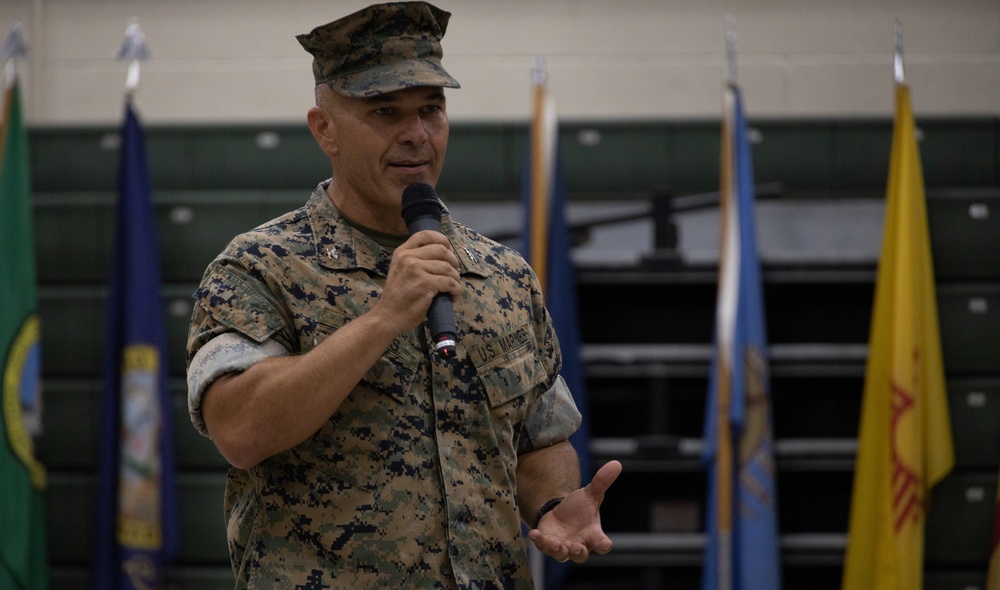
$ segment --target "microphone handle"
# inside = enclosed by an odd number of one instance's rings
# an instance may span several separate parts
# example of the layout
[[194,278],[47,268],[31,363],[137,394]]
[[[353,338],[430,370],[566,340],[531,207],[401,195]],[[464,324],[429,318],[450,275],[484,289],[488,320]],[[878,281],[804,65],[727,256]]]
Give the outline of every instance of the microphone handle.
[[422,215],[407,223],[407,227],[411,235],[412,235],[420,231],[429,230],[441,233],[441,226],[440,217],[436,217],[429,215]]
[[429,324],[434,342],[434,347],[443,358],[452,358],[455,354],[457,329],[450,293],[438,293],[433,298],[427,314]]
[[[449,358],[455,356],[457,335],[457,328],[450,293],[438,293],[433,298],[427,314],[427,318],[435,348],[442,357]],[[440,218],[429,215],[424,215],[410,221],[407,226],[411,235],[420,231],[427,230],[440,232]]]

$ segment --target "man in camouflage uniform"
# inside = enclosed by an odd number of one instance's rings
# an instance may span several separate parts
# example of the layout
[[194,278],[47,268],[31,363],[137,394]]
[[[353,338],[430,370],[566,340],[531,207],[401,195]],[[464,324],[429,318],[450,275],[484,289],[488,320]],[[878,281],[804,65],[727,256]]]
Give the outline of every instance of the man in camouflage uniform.
[[[611,461],[582,489],[577,456],[566,440],[581,418],[561,377],[559,347],[535,276],[520,255],[443,216],[441,232],[421,231],[409,237],[401,215],[402,189],[413,183],[437,183],[449,132],[442,87],[460,86],[440,65],[441,41],[450,15],[424,2],[375,5],[297,37],[314,57],[317,104],[306,117],[316,141],[331,160],[334,176],[318,186],[305,206],[235,238],[206,271],[197,293],[188,346],[189,404],[193,422],[231,463],[225,500],[230,551],[238,588],[532,588],[519,522],[531,525],[530,537],[543,552],[559,560],[585,561],[591,551],[606,553],[612,545],[600,526],[599,505],[622,466]],[[457,355],[445,359],[432,351],[425,316],[436,293],[451,294],[458,328]]]

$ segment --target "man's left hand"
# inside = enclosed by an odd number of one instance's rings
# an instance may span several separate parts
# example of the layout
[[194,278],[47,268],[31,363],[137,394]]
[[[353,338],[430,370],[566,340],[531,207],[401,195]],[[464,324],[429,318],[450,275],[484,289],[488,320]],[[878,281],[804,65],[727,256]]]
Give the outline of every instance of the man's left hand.
[[528,536],[543,553],[561,562],[571,560],[577,563],[585,562],[592,551],[601,554],[607,554],[612,549],[612,542],[602,529],[599,510],[606,492],[622,471],[622,465],[617,461],[610,461],[601,467],[588,485],[571,493],[551,511],[544,515],[538,524],[538,528],[529,531]]

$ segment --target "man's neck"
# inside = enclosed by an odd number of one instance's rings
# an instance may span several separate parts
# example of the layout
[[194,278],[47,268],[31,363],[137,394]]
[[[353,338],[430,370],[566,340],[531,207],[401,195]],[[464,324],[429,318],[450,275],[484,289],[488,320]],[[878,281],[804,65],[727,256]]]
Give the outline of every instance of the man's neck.
[[331,181],[326,190],[327,195],[331,202],[352,224],[381,234],[399,236],[408,234],[406,226],[401,215],[401,206],[385,208],[380,208],[374,205],[372,200],[367,200],[355,195],[350,195],[346,191],[338,189],[335,181]]

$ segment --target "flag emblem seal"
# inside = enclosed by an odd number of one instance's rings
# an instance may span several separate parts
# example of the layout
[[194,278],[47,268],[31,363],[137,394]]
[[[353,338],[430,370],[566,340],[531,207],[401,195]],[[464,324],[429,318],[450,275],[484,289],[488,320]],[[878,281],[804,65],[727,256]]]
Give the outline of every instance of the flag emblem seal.
[[161,427],[158,386],[159,352],[156,347],[138,344],[126,347],[123,353],[123,374],[122,378],[123,404],[122,453],[121,458],[122,474],[120,484],[121,513],[119,517],[118,539],[123,545],[143,549],[158,549],[161,545],[159,486],[161,482],[161,469],[159,441]]
[[42,398],[40,388],[40,358],[39,323],[37,315],[32,314],[24,322],[19,330],[6,357],[3,376],[3,418],[9,444],[15,455],[28,471],[32,486],[38,491],[44,490],[46,483],[46,473],[44,467],[36,458],[36,442],[41,433]]

